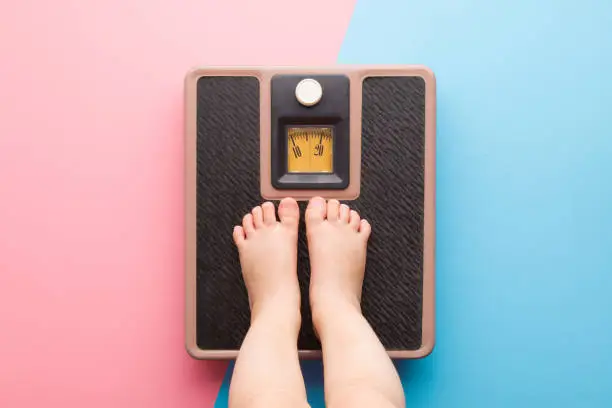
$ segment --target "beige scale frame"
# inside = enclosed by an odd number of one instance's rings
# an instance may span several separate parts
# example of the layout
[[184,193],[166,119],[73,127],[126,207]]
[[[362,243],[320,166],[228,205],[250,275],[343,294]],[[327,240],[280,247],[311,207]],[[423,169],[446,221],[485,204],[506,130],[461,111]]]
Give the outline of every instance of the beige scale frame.
[[[185,338],[187,352],[195,359],[232,359],[237,357],[239,350],[206,350],[198,348],[196,336],[196,271],[197,171],[197,81],[204,76],[251,76],[260,80],[260,186],[262,198],[266,200],[278,200],[288,196],[300,200],[306,200],[314,196],[320,196],[328,199],[353,200],[359,196],[361,172],[361,127],[362,83],[367,77],[421,76],[426,83],[425,106],[425,153],[423,298],[422,329],[422,346],[416,350],[386,350],[391,358],[402,359],[422,358],[430,354],[435,344],[435,230],[436,86],[434,74],[428,67],[417,65],[393,66],[339,66],[325,67],[210,67],[196,68],[187,74],[185,80],[185,139],[185,184],[186,282]],[[271,141],[270,79],[277,74],[319,75],[324,74],[344,74],[350,79],[350,185],[344,190],[279,190],[272,187],[270,163]],[[321,358],[321,350],[298,350],[299,358]]]

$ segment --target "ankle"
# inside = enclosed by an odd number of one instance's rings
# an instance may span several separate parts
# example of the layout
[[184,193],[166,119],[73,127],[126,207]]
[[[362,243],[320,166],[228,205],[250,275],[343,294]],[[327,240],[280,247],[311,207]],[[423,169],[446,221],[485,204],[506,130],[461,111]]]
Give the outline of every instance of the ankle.
[[326,326],[334,325],[336,321],[344,319],[348,315],[362,315],[360,299],[353,294],[337,292],[319,293],[315,295],[311,295],[311,303],[312,319],[313,325],[319,334],[324,331]]
[[299,304],[299,300],[295,302],[279,299],[270,299],[267,301],[257,302],[252,305],[251,312],[251,324],[253,324],[257,321],[264,321],[271,324],[278,325],[285,325],[291,328],[296,328],[298,331],[301,324],[301,313]]

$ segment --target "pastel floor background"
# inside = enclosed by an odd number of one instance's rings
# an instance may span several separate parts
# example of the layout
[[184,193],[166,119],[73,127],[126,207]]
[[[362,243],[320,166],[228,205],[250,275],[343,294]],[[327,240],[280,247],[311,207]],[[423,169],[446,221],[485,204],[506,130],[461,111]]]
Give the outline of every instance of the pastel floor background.
[[347,63],[423,63],[432,67],[438,79],[437,192],[437,341],[436,353],[422,362],[399,364],[410,407],[612,407],[612,181],[612,76],[612,3],[608,1],[525,0],[493,2],[477,0],[389,1],[359,0],[338,60]]
[[[352,12],[353,1],[310,1],[308,9],[279,0],[253,1],[152,1],[0,0],[0,408],[56,407],[212,407],[228,363],[196,362],[187,357],[183,344],[183,77],[189,68],[207,64],[334,64]],[[312,35],[294,27],[295,14],[316,20],[321,28]]]
[[[612,107],[612,3],[605,0],[556,0],[487,2],[483,0],[390,1],[383,0],[287,2],[277,1],[83,1],[0,0],[0,407],[65,406],[116,407],[225,406],[227,401],[227,363],[192,362],[183,350],[182,125],[182,77],[192,65],[249,64],[420,63],[431,66],[438,78],[438,251],[437,255],[438,341],[434,354],[423,361],[398,363],[410,407],[432,407],[608,407],[612,405],[612,187]],[[304,366],[312,406],[323,406],[320,362]],[[296,28],[295,15],[316,21],[319,29],[310,31]]]

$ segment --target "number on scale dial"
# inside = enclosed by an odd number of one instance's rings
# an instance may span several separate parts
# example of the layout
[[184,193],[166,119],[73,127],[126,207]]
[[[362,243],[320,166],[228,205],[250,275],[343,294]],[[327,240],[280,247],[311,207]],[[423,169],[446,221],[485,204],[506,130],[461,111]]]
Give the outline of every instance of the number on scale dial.
[[328,127],[297,127],[295,128],[289,128],[287,133],[288,141],[288,171],[291,173],[331,173],[333,170],[333,144],[332,129]]

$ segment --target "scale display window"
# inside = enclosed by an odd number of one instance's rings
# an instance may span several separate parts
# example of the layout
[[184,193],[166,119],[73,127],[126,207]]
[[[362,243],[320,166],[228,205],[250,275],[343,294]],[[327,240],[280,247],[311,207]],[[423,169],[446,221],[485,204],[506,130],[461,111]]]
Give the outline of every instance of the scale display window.
[[333,162],[334,153],[333,144],[333,127],[301,126],[299,127],[287,127],[287,155],[288,173],[333,173],[334,169]]

